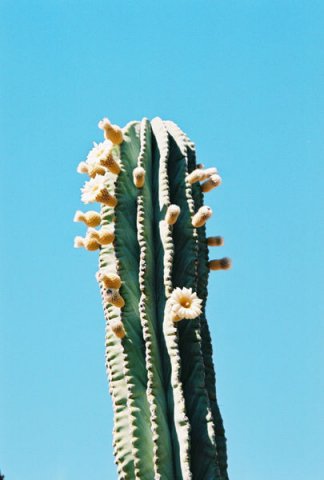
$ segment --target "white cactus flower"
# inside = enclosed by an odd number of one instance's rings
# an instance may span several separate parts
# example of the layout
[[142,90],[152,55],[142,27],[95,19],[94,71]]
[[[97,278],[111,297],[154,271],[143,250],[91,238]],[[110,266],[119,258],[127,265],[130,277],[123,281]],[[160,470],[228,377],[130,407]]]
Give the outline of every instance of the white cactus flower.
[[108,187],[106,187],[108,180],[109,180],[107,175],[96,175],[95,177],[86,182],[83,188],[81,188],[82,195],[81,196],[81,200],[86,204],[90,203],[95,202],[98,195],[101,191],[106,189]]
[[107,140],[105,140],[105,141],[98,144],[94,142],[94,146],[92,149],[89,153],[87,157],[86,163],[90,166],[92,166],[96,164],[100,164],[101,161],[105,161],[108,157],[111,152],[113,145],[111,141]]
[[174,321],[178,321],[184,319],[193,319],[199,316],[202,312],[201,308],[202,300],[198,298],[196,293],[190,288],[178,288],[174,289],[170,297],[172,317]]

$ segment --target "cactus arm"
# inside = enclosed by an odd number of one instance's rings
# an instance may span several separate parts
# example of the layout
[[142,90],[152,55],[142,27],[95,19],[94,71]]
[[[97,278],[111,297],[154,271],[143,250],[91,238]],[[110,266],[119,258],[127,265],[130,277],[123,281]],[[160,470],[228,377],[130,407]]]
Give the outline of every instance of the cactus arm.
[[[198,295],[203,301],[203,310],[200,318],[201,322],[201,334],[203,358],[205,367],[205,381],[214,422],[217,448],[217,454],[220,472],[221,476],[221,480],[228,480],[227,465],[227,452],[225,432],[222,418],[217,401],[216,388],[216,378],[213,360],[213,351],[210,332],[206,317],[206,305],[208,292],[207,288],[209,273],[208,262],[209,258],[206,237],[206,226],[198,228],[198,274],[197,291]],[[199,183],[192,184],[192,194],[196,211],[204,204],[204,197]],[[195,157],[196,157],[194,144],[186,137],[189,170],[192,171],[195,167],[196,162]]]
[[145,181],[143,187],[138,190],[137,229],[138,241],[140,249],[139,282],[141,294],[139,308],[146,351],[146,366],[148,378],[147,389],[147,396],[150,407],[151,417],[151,425],[154,447],[154,465],[155,479],[174,479],[171,439],[167,419],[167,409],[164,388],[163,375],[157,339],[157,326],[154,283],[155,277],[155,257],[153,233],[154,213],[153,209],[152,196],[151,129],[150,124],[147,119],[143,119],[141,123],[140,137],[141,141],[141,148],[138,159],[137,166],[145,169]]
[[[172,436],[175,451],[179,450],[179,457],[180,465],[176,462],[176,479],[190,480],[192,477],[190,469],[190,427],[186,412],[181,376],[180,359],[177,329],[171,319],[170,311],[168,302],[165,303],[163,318],[163,332],[171,368],[169,371],[170,379],[167,383],[167,396],[169,403],[169,407],[173,408],[173,419],[175,431]],[[168,134],[165,126],[161,119],[156,118],[151,122],[156,141],[156,157],[155,162],[159,161],[159,214],[156,219],[159,221],[161,242],[163,247],[163,254],[165,297],[169,298],[173,289],[172,278],[172,272],[174,251],[174,247],[172,235],[172,226],[167,224],[164,219],[167,207],[170,205],[170,198],[168,172],[169,151]]]
[[118,203],[115,209],[115,240],[114,244],[119,274],[122,281],[121,293],[125,301],[125,306],[122,311],[122,320],[126,331],[126,335],[122,342],[124,354],[124,368],[128,389],[128,400],[131,428],[131,432],[135,470],[135,479],[150,480],[154,478],[153,457],[153,444],[150,426],[150,410],[146,395],[147,377],[145,358],[145,347],[142,334],[142,329],[138,307],[140,299],[140,291],[138,282],[139,260],[139,249],[137,239],[136,223],[137,203],[137,190],[133,183],[132,172],[136,165],[140,149],[139,126],[136,122],[127,126],[124,131],[124,141],[121,146],[121,160],[122,170],[117,178],[115,186],[115,193]]
[[[194,479],[219,479],[220,475],[218,465],[214,425],[208,396],[205,384],[205,370],[201,348],[200,318],[179,322],[179,339],[182,369],[182,379],[186,403],[187,414],[191,425],[191,467]],[[188,161],[185,137],[182,131],[172,122],[167,122],[167,127],[171,137],[172,151],[172,160],[169,165],[170,189],[172,193],[171,201],[181,206],[181,215],[178,222],[174,225],[175,257],[173,277],[175,286],[191,288],[195,291],[197,290],[197,277],[198,243],[197,229],[192,226],[191,220],[195,210],[191,190],[191,186],[186,180],[188,173]]]

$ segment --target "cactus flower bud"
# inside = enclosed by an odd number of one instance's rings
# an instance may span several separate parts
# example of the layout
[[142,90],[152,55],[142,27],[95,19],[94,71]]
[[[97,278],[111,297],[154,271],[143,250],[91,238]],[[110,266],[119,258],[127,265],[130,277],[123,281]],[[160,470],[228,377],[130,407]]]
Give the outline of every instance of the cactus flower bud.
[[98,123],[98,127],[104,131],[104,134],[105,138],[113,143],[118,145],[122,143],[123,141],[123,135],[122,131],[120,127],[116,125],[112,125],[108,119],[104,118]]
[[176,222],[180,214],[180,208],[178,205],[172,204],[167,208],[165,219],[165,221],[170,225],[174,225]]
[[92,237],[86,237],[84,241],[84,246],[87,250],[91,251],[95,251],[99,249],[100,249],[100,245],[96,239]]
[[105,228],[101,228],[98,232],[99,237],[98,240],[101,245],[106,245],[110,244],[114,241],[115,237],[114,232],[112,229]]
[[137,188],[142,188],[144,184],[145,180],[145,172],[144,168],[140,167],[136,167],[133,171],[133,179],[134,183]]
[[213,174],[210,178],[201,185],[202,192],[206,193],[219,186],[220,184],[221,186],[222,181],[221,177],[217,174]]
[[119,320],[112,320],[114,321],[110,321],[109,324],[113,332],[116,336],[117,337],[121,339],[125,337],[126,333],[122,322]]
[[117,274],[105,271],[106,270],[99,270],[96,275],[96,278],[98,282],[102,282],[106,288],[111,289],[118,290],[121,286],[121,280],[119,276]]
[[205,225],[206,221],[211,217],[212,213],[212,211],[210,207],[206,206],[202,206],[192,218],[192,225],[197,228],[202,226]]

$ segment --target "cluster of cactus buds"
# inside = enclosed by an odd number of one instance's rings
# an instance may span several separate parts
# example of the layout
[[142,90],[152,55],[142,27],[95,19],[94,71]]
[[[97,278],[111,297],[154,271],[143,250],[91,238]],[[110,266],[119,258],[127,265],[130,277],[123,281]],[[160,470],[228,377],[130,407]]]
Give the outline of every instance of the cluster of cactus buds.
[[226,270],[232,265],[228,258],[209,260],[208,247],[222,246],[224,242],[221,236],[206,237],[206,224],[212,215],[212,209],[204,204],[204,195],[220,185],[222,181],[216,168],[206,168],[201,164],[197,164],[194,145],[174,123],[156,118],[150,122],[145,118],[140,122],[131,122],[122,129],[105,118],[97,124],[104,134],[104,141],[93,146],[86,160],[79,164],[77,171],[88,175],[88,179],[81,190],[83,203],[99,203],[100,211],[76,212],[74,222],[82,222],[88,227],[85,237],[75,237],[75,246],[99,252],[99,268],[96,277],[100,288],[106,322],[106,364],[114,410],[114,450],[119,478],[129,480],[175,479],[186,480],[228,480],[227,469],[226,439],[217,401],[211,341],[206,315],[207,285],[210,270]]

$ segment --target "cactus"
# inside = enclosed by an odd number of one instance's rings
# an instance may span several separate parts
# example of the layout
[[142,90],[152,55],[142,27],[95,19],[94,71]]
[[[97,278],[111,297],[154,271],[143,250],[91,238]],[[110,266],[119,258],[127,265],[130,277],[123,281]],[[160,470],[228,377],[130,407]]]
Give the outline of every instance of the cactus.
[[222,419],[217,403],[211,339],[205,313],[209,270],[227,269],[231,266],[228,258],[209,261],[208,247],[224,245],[220,236],[206,238],[206,223],[212,214],[211,209],[203,204],[203,194],[220,185],[221,179],[215,168],[204,169],[202,165],[197,166],[194,145],[174,123],[156,118],[150,122],[145,118],[140,122],[131,122],[121,129],[104,118],[98,125],[104,132],[105,140],[91,150],[86,161],[78,165],[78,172],[88,174],[90,178],[82,190],[82,199],[85,203],[100,202],[101,213],[77,211],[74,220],[84,222],[89,228],[84,238],[76,237],[75,246],[99,251],[99,270],[96,277],[100,287],[106,323],[106,366],[114,411],[113,447],[119,479],[160,480],[224,480],[228,479],[226,443]]

